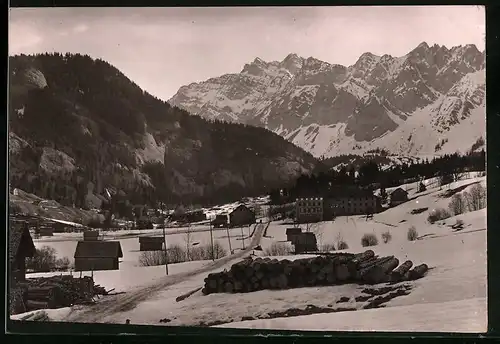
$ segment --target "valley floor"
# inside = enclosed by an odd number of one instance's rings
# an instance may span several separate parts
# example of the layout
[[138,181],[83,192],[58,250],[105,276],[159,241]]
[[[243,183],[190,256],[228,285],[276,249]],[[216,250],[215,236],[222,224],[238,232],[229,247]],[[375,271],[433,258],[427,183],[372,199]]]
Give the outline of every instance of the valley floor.
[[[59,310],[47,310],[51,320],[115,323],[124,323],[128,318],[133,324],[210,326],[244,328],[312,330],[470,332],[486,332],[487,325],[486,209],[462,214],[431,225],[427,221],[428,211],[412,215],[411,210],[424,207],[431,209],[439,207],[446,208],[450,200],[442,194],[448,189],[454,189],[458,192],[466,191],[477,183],[485,184],[485,177],[457,182],[441,189],[430,184],[427,191],[418,195],[409,187],[410,201],[376,215],[372,221],[361,217],[340,217],[332,222],[323,222],[313,228],[322,243],[333,243],[340,234],[349,245],[348,251],[359,252],[366,249],[359,244],[363,233],[374,233],[380,238],[380,233],[390,230],[393,240],[370,247],[379,255],[395,255],[401,262],[409,258],[415,265],[426,263],[431,269],[421,280],[390,286],[384,284],[370,287],[350,284],[337,286],[302,288],[277,291],[266,290],[243,294],[217,294],[203,295],[200,290],[178,303],[176,297],[203,286],[204,279],[209,272],[220,271],[251,252],[250,248],[258,242],[265,248],[286,239],[285,230],[287,225],[274,222],[270,224],[265,238],[257,231],[248,249],[215,265],[211,262],[193,262],[171,265],[171,276],[165,277],[164,267],[140,267],[136,264],[138,239],[120,239],[124,248],[124,261],[118,271],[105,271],[93,272],[97,284],[127,292],[121,296],[110,297],[90,308],[82,306]],[[370,291],[385,295],[395,290],[409,291],[403,295],[390,299],[378,309],[365,309],[370,300],[367,296]],[[408,241],[406,237],[407,229],[415,225],[421,240]],[[458,232],[450,227],[458,219],[463,220],[464,228]],[[125,307],[113,307],[115,301],[127,303],[127,298],[132,301]],[[209,237],[199,236],[199,242],[206,242]],[[287,256],[286,259],[295,259],[301,256]],[[84,316],[94,311],[99,314]],[[46,242],[42,245],[58,244]]]

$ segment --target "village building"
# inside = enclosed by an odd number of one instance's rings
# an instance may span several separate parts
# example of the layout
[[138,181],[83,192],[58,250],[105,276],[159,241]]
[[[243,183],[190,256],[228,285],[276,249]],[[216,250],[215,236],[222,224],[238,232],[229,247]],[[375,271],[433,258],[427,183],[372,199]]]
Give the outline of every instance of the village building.
[[83,225],[78,223],[67,221],[55,219],[51,219],[50,221],[51,223],[55,233],[61,233],[74,232],[79,229],[83,229],[84,227]]
[[49,237],[53,236],[54,230],[54,229],[52,226],[48,225],[41,225],[43,226],[39,226],[35,231],[35,234],[40,237]]
[[83,237],[84,241],[97,241],[99,238],[99,231],[95,230],[89,230],[83,232]]
[[163,248],[164,241],[164,237],[139,237],[140,251],[161,251]]
[[230,212],[229,213],[229,226],[232,227],[245,226],[253,224],[256,222],[256,217],[254,212],[244,204],[239,205]]
[[292,228],[287,228],[286,231],[287,241],[293,242],[296,235],[300,235],[298,234],[302,233],[302,229],[299,227],[294,227]]
[[207,220],[207,219],[206,215],[202,209],[198,209],[200,210],[185,211],[187,212],[179,213],[175,213],[170,216],[171,220],[174,221],[185,223],[192,223],[199,222]]
[[119,241],[79,241],[76,248],[74,256],[75,262],[75,271],[86,271],[109,270],[119,270],[119,258],[123,257],[121,246]]
[[215,228],[223,228],[228,227],[229,223],[228,214],[217,214],[214,220],[212,220],[212,226]]
[[296,219],[297,223],[307,223],[318,222],[323,220],[323,213],[324,209],[323,198],[319,197],[312,198],[298,198],[296,201]]
[[36,253],[36,249],[29,231],[28,224],[17,224],[15,225],[10,225],[8,230],[9,232],[9,254],[10,276],[11,282],[24,281],[26,278],[26,257],[33,257]]
[[389,195],[389,205],[392,207],[399,205],[408,201],[408,192],[403,189],[399,187],[392,191]]
[[324,218],[327,219],[337,216],[362,215],[371,215],[381,210],[381,203],[380,198],[374,195],[372,190],[353,187],[339,187],[330,190],[328,196],[324,202]]

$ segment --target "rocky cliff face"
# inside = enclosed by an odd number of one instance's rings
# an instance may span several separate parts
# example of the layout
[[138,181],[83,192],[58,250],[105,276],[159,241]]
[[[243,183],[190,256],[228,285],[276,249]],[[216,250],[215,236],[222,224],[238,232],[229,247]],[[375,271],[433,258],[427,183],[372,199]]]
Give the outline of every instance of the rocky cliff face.
[[[95,193],[101,193],[104,187],[110,186],[135,195],[134,201],[139,202],[158,198],[174,202],[187,201],[213,202],[232,200],[254,193],[264,193],[268,188],[292,179],[300,173],[311,171],[318,162],[313,156],[274,133],[262,128],[222,122],[208,122],[147,94],[118,70],[104,61],[80,55],[43,54],[34,56],[21,55],[10,58],[9,144],[11,181],[14,186],[47,198],[74,204],[89,182],[95,184]],[[227,88],[232,97],[238,97],[238,90]]]
[[[264,127],[279,134],[317,156],[330,156],[340,153],[361,152],[378,147],[400,154],[435,154],[434,145],[449,136],[463,136],[457,146],[450,140],[448,145],[443,146],[440,152],[468,149],[485,131],[484,83],[485,67],[485,54],[472,45],[449,48],[437,45],[432,46],[422,43],[406,55],[398,57],[365,53],[350,67],[335,65],[310,57],[306,59],[290,53],[283,61],[266,62],[258,58],[246,65],[240,73],[227,75],[182,87],[168,102],[205,118],[218,119]],[[410,137],[411,145],[403,144],[400,131],[416,133],[423,125],[426,130],[426,144]],[[476,129],[463,132],[462,123],[473,124]]]

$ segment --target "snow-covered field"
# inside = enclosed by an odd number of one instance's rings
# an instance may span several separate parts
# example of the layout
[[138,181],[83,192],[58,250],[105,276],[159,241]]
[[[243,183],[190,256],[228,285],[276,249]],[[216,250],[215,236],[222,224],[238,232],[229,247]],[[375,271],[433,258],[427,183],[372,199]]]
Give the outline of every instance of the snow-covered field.
[[[94,282],[108,290],[114,289],[113,292],[127,292],[139,287],[146,285],[166,275],[166,270],[164,265],[159,266],[149,266],[145,267],[133,266],[126,266],[120,270],[100,271],[93,271]],[[212,261],[192,261],[168,265],[169,275],[174,275],[199,268],[211,262]],[[55,273],[35,273],[27,274],[27,278],[48,277],[56,275],[67,275],[71,272]],[[75,277],[80,277],[79,271],[70,273]],[[91,276],[92,272],[83,272],[81,276]]]
[[[127,319],[136,324],[165,325],[213,325],[229,327],[310,330],[387,331],[486,332],[487,325],[486,209],[455,216],[431,225],[427,220],[428,212],[435,208],[447,208],[451,199],[442,196],[447,189],[457,189],[461,192],[468,191],[476,184],[487,185],[485,176],[458,181],[441,189],[431,180],[426,182],[428,189],[422,193],[416,193],[416,182],[402,187],[409,192],[410,201],[375,215],[373,219],[367,220],[363,216],[342,217],[310,227],[317,235],[319,244],[334,244],[339,236],[350,245],[347,251],[358,252],[364,250],[360,243],[363,233],[375,233],[379,239],[379,245],[370,247],[379,255],[394,255],[401,261],[408,259],[417,264],[426,263],[431,269],[423,279],[398,285],[412,290],[408,295],[397,297],[387,302],[384,308],[363,309],[365,302],[355,300],[367,286],[349,285],[303,288],[278,291],[265,290],[246,294],[213,294],[205,296],[199,291],[181,302],[175,302],[178,296],[202,286],[206,273],[185,278],[138,303],[135,308],[104,317],[102,322],[123,323]],[[165,275],[164,267],[137,267],[139,242],[137,238],[120,238],[124,255],[119,271],[94,272],[95,282],[107,288],[128,292]],[[356,311],[329,312],[292,317],[273,317],[269,313],[286,311],[292,308],[305,309],[310,306],[339,311],[346,308]],[[273,222],[261,242],[264,249],[277,242],[286,240],[285,230],[289,225]],[[73,256],[76,241],[35,243],[54,245],[61,256]],[[170,274],[199,268],[209,262],[190,262],[170,266]],[[207,245],[210,240],[210,232],[193,232],[189,241]],[[170,234],[167,238],[169,245],[177,244],[186,245],[186,234]],[[214,231],[214,238],[228,249],[227,230]],[[243,243],[235,238],[242,234],[239,228],[230,231],[232,248],[239,247]],[[407,231],[410,226],[415,226],[421,240],[407,241]],[[52,320],[64,320],[69,311],[48,311]],[[393,239],[385,245],[382,241],[381,234],[389,230]],[[463,220],[464,228],[457,232],[450,227],[459,219]],[[420,214],[410,214],[415,208],[429,208]],[[230,267],[229,263],[216,271]]]
[[[366,233],[375,233],[382,244],[381,234],[388,231],[392,234],[392,241],[401,242],[407,241],[407,231],[411,226],[415,226],[419,236],[436,236],[449,234],[451,230],[450,226],[456,223],[457,219],[463,219],[465,228],[461,232],[486,228],[486,209],[455,216],[431,225],[426,221],[430,211],[439,208],[447,209],[451,198],[440,197],[446,190],[465,187],[461,192],[469,191],[474,184],[480,184],[486,187],[486,177],[476,177],[455,182],[441,189],[431,180],[427,181],[427,191],[420,193],[416,193],[416,183],[401,186],[408,191],[409,201],[398,206],[374,215],[372,219],[366,220],[366,216],[341,216],[332,221],[327,221],[311,225],[310,230],[316,234],[319,246],[326,244],[335,244],[340,236],[348,245],[350,250],[357,251],[362,250],[361,237]],[[292,225],[273,221],[268,229],[267,236],[262,239],[261,243],[264,250],[275,242],[286,241],[286,229]],[[411,214],[412,209],[427,208],[429,209],[419,214]],[[395,188],[387,189],[388,193]]]
[[[121,245],[123,256],[120,260],[120,271],[130,267],[138,267],[140,253],[139,248],[139,238],[137,234],[131,233],[124,234],[119,231],[104,234],[104,240],[118,240]],[[78,240],[83,240],[83,233],[54,233],[54,237],[38,239],[34,239],[35,246],[39,249],[44,246],[48,246],[54,248],[58,258],[68,257],[72,263]],[[211,234],[207,225],[206,228],[200,227],[191,227],[188,235],[188,227],[181,229],[175,228],[176,231],[181,230],[186,232],[170,234],[167,229],[166,234],[167,245],[170,247],[175,245],[179,245],[184,248],[210,244],[211,240]],[[242,232],[245,239],[250,235],[254,227],[250,227],[239,228],[223,229],[216,229],[212,230],[214,242],[218,242],[229,254],[231,245],[231,250],[238,250],[249,244],[250,240],[242,240]],[[162,230],[148,230],[140,231],[141,235],[151,235],[162,236]],[[135,235],[132,237],[122,237],[125,235]],[[131,232],[125,230],[122,232]]]

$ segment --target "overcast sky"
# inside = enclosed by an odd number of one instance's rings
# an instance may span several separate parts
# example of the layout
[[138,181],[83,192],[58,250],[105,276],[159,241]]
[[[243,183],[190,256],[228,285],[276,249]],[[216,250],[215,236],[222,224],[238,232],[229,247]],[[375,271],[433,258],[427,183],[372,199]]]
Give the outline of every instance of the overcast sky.
[[160,98],[167,100],[176,93],[180,86],[224,74],[240,72],[244,65],[258,57],[267,61],[280,60],[292,52],[307,58],[311,56],[332,63],[352,65],[363,52],[370,52],[380,55],[387,54],[398,56],[404,55],[425,40],[430,46],[436,43],[449,47],[474,43],[480,50],[484,50],[485,20],[485,10],[479,6],[373,7],[336,7],[186,8],[70,8],[10,9],[9,36],[9,54],[51,52],[77,52],[108,61],[144,89]]

